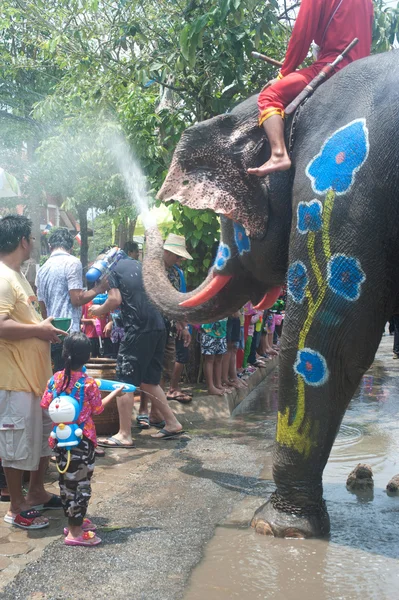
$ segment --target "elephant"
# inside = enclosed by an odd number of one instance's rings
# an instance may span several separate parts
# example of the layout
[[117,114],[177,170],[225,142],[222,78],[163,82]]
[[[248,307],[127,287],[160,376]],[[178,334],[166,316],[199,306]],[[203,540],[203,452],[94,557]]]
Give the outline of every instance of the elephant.
[[263,164],[270,154],[268,143],[257,121],[257,96],[252,96],[227,113],[189,127],[183,134],[174,153],[170,169],[158,196],[164,201],[175,200],[197,209],[209,208],[221,215],[221,238],[216,260],[204,283],[191,293],[181,294],[170,287],[162,263],[162,239],[154,227],[147,232],[147,255],[144,266],[145,287],[152,301],[171,317],[194,323],[208,322],[231,314],[249,300],[261,307],[269,307],[286,281],[288,297],[279,363],[279,402],[273,460],[273,476],[276,489],[254,515],[252,523],[257,532],[282,537],[323,537],[330,533],[330,521],[323,495],[322,474],[346,409],[364,374],[373,361],[387,320],[398,309],[399,275],[399,51],[393,51],[352,62],[316,90],[293,120],[287,120],[287,137],[292,153],[292,169],[260,179],[248,174],[246,168]]

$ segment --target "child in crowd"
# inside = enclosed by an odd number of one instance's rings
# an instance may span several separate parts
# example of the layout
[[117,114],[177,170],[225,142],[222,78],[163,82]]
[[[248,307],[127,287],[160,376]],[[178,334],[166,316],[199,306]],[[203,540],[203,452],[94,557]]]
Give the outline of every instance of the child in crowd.
[[89,338],[91,347],[91,357],[96,358],[100,355],[100,351],[102,348],[102,339],[103,331],[107,323],[107,317],[100,317],[102,318],[93,317],[90,310],[93,305],[93,301],[91,301],[83,306],[82,316],[81,320],[83,333]]
[[246,382],[237,376],[237,353],[240,341],[241,335],[240,312],[238,311],[227,318],[227,331],[226,335],[227,345],[227,353],[223,356],[222,363],[222,383],[225,388],[237,388],[247,387]]
[[227,319],[223,319],[214,323],[204,324],[201,325],[201,352],[204,358],[204,372],[209,395],[223,395],[227,392],[232,392],[231,388],[224,388],[222,382],[222,360],[227,351],[226,331]]
[[97,443],[95,426],[92,417],[102,412],[105,405],[118,395],[122,394],[122,386],[112,392],[102,400],[99,389],[94,379],[85,374],[84,364],[90,359],[91,346],[90,341],[83,333],[74,332],[65,339],[63,347],[63,358],[65,362],[65,369],[55,373],[48,383],[47,389],[43,396],[41,403],[42,408],[47,410],[54,398],[64,391],[80,401],[80,384],[84,384],[83,402],[78,421],[83,431],[83,437],[79,444],[68,449],[64,447],[58,447],[55,439],[49,437],[49,444],[56,452],[61,498],[65,515],[68,519],[68,528],[64,528],[65,544],[72,546],[96,546],[102,541],[95,533],[96,527],[90,520],[85,517],[91,494],[90,481],[94,470],[95,450]]

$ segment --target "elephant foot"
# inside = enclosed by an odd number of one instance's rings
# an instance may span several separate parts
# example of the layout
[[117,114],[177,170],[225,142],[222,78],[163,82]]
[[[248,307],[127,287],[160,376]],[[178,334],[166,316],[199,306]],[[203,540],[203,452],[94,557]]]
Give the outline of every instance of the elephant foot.
[[257,533],[285,538],[301,538],[324,537],[328,535],[330,531],[330,522],[324,499],[320,506],[311,505],[308,507],[298,507],[294,505],[289,505],[287,501],[278,496],[275,491],[269,500],[257,510],[252,520],[251,525]]
[[370,465],[364,464],[359,463],[348,476],[346,484],[348,490],[353,491],[360,491],[371,490],[374,486],[372,469]]

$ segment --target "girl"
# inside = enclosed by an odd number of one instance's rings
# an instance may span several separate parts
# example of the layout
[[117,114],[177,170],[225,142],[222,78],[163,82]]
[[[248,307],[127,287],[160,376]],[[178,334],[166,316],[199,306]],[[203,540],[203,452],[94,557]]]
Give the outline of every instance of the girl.
[[68,519],[68,528],[64,528],[65,544],[73,546],[92,546],[97,545],[102,541],[95,533],[96,527],[89,519],[85,519],[88,505],[91,495],[90,481],[94,470],[95,450],[97,443],[96,432],[92,416],[99,414],[103,411],[103,407],[118,395],[122,394],[123,385],[112,392],[102,400],[98,386],[93,379],[85,374],[84,364],[89,361],[91,348],[90,340],[82,333],[75,332],[66,338],[63,347],[64,370],[56,372],[50,381],[41,401],[42,408],[47,410],[54,397],[54,389],[59,393],[63,391],[74,396],[79,402],[80,396],[80,391],[75,385],[82,377],[84,381],[83,403],[78,420],[83,430],[83,437],[79,444],[70,448],[70,461],[68,466],[68,448],[58,447],[55,439],[49,438],[49,445],[56,450],[57,465],[60,472],[59,479],[60,491],[64,512]]

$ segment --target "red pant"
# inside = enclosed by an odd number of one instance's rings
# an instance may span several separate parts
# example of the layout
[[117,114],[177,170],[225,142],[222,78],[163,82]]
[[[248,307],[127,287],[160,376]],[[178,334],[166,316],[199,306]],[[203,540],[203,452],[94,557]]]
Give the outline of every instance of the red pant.
[[[288,105],[322,69],[327,64],[325,60],[311,64],[311,66],[289,74],[278,81],[273,85],[263,90],[258,97],[259,119],[259,126],[268,118],[276,114],[284,118],[284,110]],[[342,63],[338,66],[338,70],[341,66]]]

